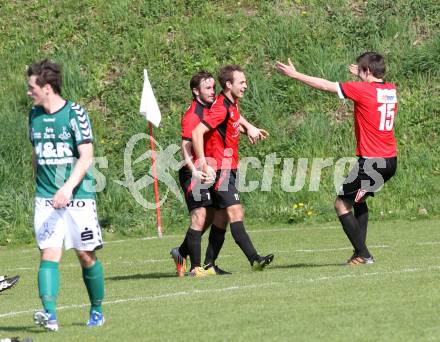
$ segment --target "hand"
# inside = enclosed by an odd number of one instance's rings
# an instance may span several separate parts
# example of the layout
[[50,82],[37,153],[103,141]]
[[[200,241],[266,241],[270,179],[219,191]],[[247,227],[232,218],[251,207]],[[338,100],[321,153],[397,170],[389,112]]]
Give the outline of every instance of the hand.
[[193,170],[192,173],[192,178],[203,183],[207,182],[205,183],[213,182],[213,179],[206,173],[202,171],[198,170]]
[[212,167],[207,164],[204,164],[201,172],[206,175],[201,181],[203,183],[214,183],[214,182],[216,178],[216,172]]
[[247,129],[247,136],[250,143],[253,144],[257,142],[259,140],[265,140],[269,135],[270,134],[266,131],[262,129],[257,128],[253,126],[251,126],[251,127]]
[[72,196],[72,191],[71,189],[64,186],[63,186],[56,192],[53,198],[53,206],[55,209],[64,208],[69,202]]
[[294,78],[296,78],[295,77],[297,73],[295,68],[289,57],[288,61],[288,65],[282,63],[278,61],[277,60],[275,66],[278,71],[283,74],[289,77]]
[[350,73],[356,76],[360,76],[359,75],[358,65],[354,64],[350,64],[348,68]]

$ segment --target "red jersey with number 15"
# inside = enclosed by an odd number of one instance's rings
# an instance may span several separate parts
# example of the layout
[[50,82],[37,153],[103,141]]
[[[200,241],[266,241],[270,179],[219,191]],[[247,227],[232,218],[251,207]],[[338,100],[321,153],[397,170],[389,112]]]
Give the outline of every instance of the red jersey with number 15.
[[396,141],[394,134],[394,122],[397,111],[397,100],[396,89],[394,85],[390,83],[368,82],[348,82],[339,84],[340,92],[340,97],[352,99],[354,103],[354,109],[355,131],[357,144],[356,151],[356,156],[369,157],[384,157],[382,158],[395,157],[397,154]]
[[237,169],[238,165],[238,145],[240,137],[240,113],[238,101],[231,102],[223,93],[220,93],[208,112],[201,121],[211,130],[204,135],[205,145],[205,157],[215,160],[216,165],[214,165],[207,159],[208,164],[216,170],[225,169]]

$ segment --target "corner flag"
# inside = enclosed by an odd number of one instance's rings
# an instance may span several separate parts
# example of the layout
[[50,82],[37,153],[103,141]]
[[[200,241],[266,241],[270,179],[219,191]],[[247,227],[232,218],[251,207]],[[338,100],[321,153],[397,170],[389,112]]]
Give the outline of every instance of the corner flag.
[[160,110],[153,92],[148,76],[147,70],[144,68],[144,82],[142,94],[141,99],[140,110],[140,114],[144,116],[149,123],[149,127],[150,145],[152,153],[152,170],[154,181],[154,189],[156,205],[157,223],[157,228],[158,236],[162,238],[163,232],[161,225],[161,215],[159,201],[159,196],[158,181],[156,169],[156,161],[154,145],[153,130],[153,125],[157,127],[159,126],[161,119],[161,115]]
[[141,100],[140,109],[140,114],[146,117],[147,120],[152,123],[155,127],[159,126],[161,119],[161,115],[160,110],[153,92],[148,76],[147,70],[144,68],[144,82]]

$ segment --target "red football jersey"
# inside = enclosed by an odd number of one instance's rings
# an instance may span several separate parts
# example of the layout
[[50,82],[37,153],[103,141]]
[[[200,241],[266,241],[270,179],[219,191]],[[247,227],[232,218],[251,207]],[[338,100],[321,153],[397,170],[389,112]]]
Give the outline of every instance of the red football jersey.
[[[222,169],[237,169],[238,165],[238,147],[240,136],[240,113],[238,101],[232,102],[221,92],[202,121],[211,131],[204,135],[205,145],[205,158],[212,158],[212,160],[207,159],[210,166],[217,170]],[[215,160],[215,165],[212,164]]]
[[[182,117],[181,121],[182,133],[182,140],[192,141],[192,132],[195,128],[202,120],[208,111],[210,109],[196,100],[193,100],[190,106]],[[193,147],[191,150],[193,163],[196,161],[196,158]]]
[[396,141],[394,134],[394,122],[397,111],[397,100],[396,89],[394,85],[390,83],[368,82],[348,82],[346,83],[340,83],[339,87],[341,91],[339,95],[354,101],[354,109],[355,131],[357,144],[356,151],[356,156],[369,157],[384,157],[382,158],[395,157],[397,154]]

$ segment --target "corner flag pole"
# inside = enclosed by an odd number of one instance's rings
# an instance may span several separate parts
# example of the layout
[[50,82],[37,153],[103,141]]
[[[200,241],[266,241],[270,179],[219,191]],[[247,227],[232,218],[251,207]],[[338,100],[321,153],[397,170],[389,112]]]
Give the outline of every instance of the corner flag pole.
[[152,153],[152,169],[154,181],[154,192],[155,196],[156,208],[157,228],[158,236],[162,238],[163,234],[161,223],[161,214],[159,202],[159,196],[158,181],[156,167],[156,162],[155,151],[153,133],[153,126],[151,122],[149,122],[150,140],[150,145]]
[[152,154],[152,170],[154,182],[154,190],[156,206],[157,231],[159,237],[163,237],[163,232],[161,224],[161,214],[159,200],[158,177],[157,178],[156,161],[155,150],[153,134],[153,125],[157,127],[159,126],[161,119],[161,114],[149,80],[147,71],[148,70],[144,69],[144,82],[141,100],[140,109],[140,114],[146,117],[146,118],[149,123],[149,132],[150,146]]

